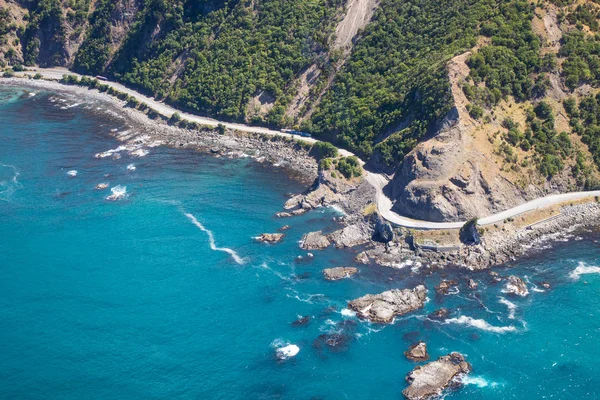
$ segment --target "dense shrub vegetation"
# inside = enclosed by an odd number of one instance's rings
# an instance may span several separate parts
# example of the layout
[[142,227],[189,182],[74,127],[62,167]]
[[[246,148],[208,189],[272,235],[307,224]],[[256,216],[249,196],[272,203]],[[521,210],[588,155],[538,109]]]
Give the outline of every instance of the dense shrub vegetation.
[[[144,6],[132,28],[126,41],[110,70],[116,77],[134,86],[185,108],[229,119],[245,118],[247,102],[260,91],[266,91],[277,100],[264,123],[282,125],[285,109],[295,91],[291,84],[298,74],[327,50],[327,43],[345,0],[288,1],[284,0],[252,1],[225,0],[200,3],[187,0],[146,0]],[[151,41],[156,26],[160,26],[160,34]]]
[[583,142],[588,145],[589,150],[593,157],[595,163],[600,167],[600,95],[594,96],[587,96],[582,99],[578,106],[573,98],[564,101],[565,109],[571,119],[570,124],[574,132],[581,136]]
[[566,58],[562,66],[566,84],[569,88],[573,89],[583,83],[588,83],[597,88],[600,84],[600,35],[597,34],[592,37],[586,36],[584,32],[575,30],[563,36],[563,42],[558,55]]

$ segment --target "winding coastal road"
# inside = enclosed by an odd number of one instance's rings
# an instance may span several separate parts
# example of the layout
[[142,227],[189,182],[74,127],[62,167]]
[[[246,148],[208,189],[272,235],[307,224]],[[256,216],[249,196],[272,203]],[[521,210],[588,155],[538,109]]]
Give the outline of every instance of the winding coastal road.
[[[245,132],[287,137],[296,140],[301,140],[311,143],[318,142],[313,138],[303,137],[263,127],[221,121],[210,118],[182,112],[170,106],[155,100],[113,81],[106,81],[102,83],[129,95],[146,104],[160,114],[169,117],[176,112],[180,114],[182,118],[204,125],[213,126],[223,125],[227,128]],[[374,187],[376,191],[375,199],[379,213],[388,221],[395,225],[409,228],[424,229],[460,229],[466,221],[456,222],[437,222],[417,220],[401,216],[392,210],[392,200],[384,194],[383,189],[388,183],[388,179],[384,175],[365,171],[365,180]],[[507,210],[477,220],[479,225],[487,225],[501,222],[508,218],[512,218],[527,212],[567,202],[600,196],[600,190],[595,191],[566,193],[550,195],[527,202]],[[36,68],[32,71],[16,72],[16,76],[22,76],[26,74],[39,73],[46,79],[59,80],[66,74],[81,77],[83,76],[62,68]],[[339,149],[339,154],[346,157],[355,155],[345,149]],[[362,159],[360,164],[364,165]]]

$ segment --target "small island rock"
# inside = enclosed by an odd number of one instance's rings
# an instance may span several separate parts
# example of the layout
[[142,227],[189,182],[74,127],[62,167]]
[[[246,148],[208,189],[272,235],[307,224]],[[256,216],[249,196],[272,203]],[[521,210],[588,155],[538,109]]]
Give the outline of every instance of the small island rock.
[[506,293],[517,295],[522,297],[527,296],[529,292],[527,287],[524,281],[520,278],[516,276],[512,275],[507,278],[508,282],[506,283],[505,288]]
[[286,235],[282,233],[263,233],[263,234],[255,238],[258,241],[271,244],[280,242],[283,238]]
[[325,269],[323,271],[324,278],[332,281],[347,278],[357,273],[358,269],[354,267],[338,267]]
[[360,318],[369,320],[376,323],[391,323],[395,316],[403,315],[418,309],[422,308],[426,299],[426,289],[422,284],[412,289],[406,289],[402,290],[396,289],[391,290],[378,294],[369,294],[350,302],[348,306],[351,310],[355,311]]
[[407,375],[406,379],[410,385],[403,391],[403,395],[410,400],[422,400],[441,395],[444,389],[457,383],[454,379],[457,375],[466,374],[471,371],[471,365],[465,361],[464,356],[459,353],[454,352],[448,355],[440,357],[439,359],[422,366],[417,367]]
[[279,231],[281,231],[282,232],[287,230],[291,228],[290,227],[289,225],[286,225],[282,226],[280,229],[279,227]]
[[419,362],[422,361],[426,361],[429,357],[427,350],[426,343],[421,341],[409,347],[409,350],[404,353],[406,357],[410,360]]

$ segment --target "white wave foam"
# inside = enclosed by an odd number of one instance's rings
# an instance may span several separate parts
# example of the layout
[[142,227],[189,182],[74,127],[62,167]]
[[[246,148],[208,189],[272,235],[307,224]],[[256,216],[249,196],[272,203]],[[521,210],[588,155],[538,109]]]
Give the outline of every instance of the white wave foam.
[[503,297],[499,297],[499,302],[507,306],[509,313],[508,318],[510,319],[514,319],[515,317],[515,312],[517,308],[517,305],[515,304]]
[[106,151],[95,154],[95,158],[104,158],[116,155],[122,151],[131,151],[135,150],[138,146],[128,145],[121,145],[117,147],[118,148],[108,150]]
[[473,385],[478,387],[479,388],[484,388],[489,386],[494,387],[495,387],[499,384],[495,382],[489,382],[488,380],[481,376],[475,376],[465,375],[461,377],[460,382],[465,385]]
[[72,177],[76,177],[78,173],[78,171],[74,170],[69,170],[67,173],[68,176]]
[[217,247],[215,241],[214,237],[213,232],[205,228],[192,214],[188,213],[183,214],[196,226],[202,231],[206,233],[209,239],[210,248],[214,251],[219,251],[227,253],[234,259],[236,263],[240,264],[240,265],[245,263],[244,259],[239,256],[235,251],[229,248],[225,248]]
[[129,155],[135,157],[143,157],[150,153],[149,152],[148,150],[141,148],[129,152]]
[[513,332],[517,330],[514,326],[508,326],[500,327],[494,326],[490,324],[486,321],[482,319],[475,319],[471,317],[467,316],[459,316],[461,317],[448,319],[443,322],[446,324],[453,323],[458,324],[465,325],[480,329],[486,331],[497,333]]
[[301,295],[297,294],[293,295],[287,294],[285,295],[289,298],[293,298],[299,301],[310,304],[314,304],[312,299],[319,299],[323,300],[326,296],[323,294],[311,294],[304,298],[299,296]]
[[128,165],[127,166],[127,170],[130,171],[135,171],[136,169],[135,163],[134,165],[133,163]]
[[347,317],[352,317],[356,316],[356,313],[353,311],[347,308],[345,308],[341,310],[341,315]]
[[569,275],[571,279],[575,280],[579,280],[580,276],[580,275],[589,274],[599,274],[600,272],[600,267],[596,266],[591,266],[587,265],[583,262],[579,262],[579,264]]
[[276,349],[276,356],[281,360],[285,360],[295,356],[299,353],[300,349],[297,345],[293,344],[289,344],[287,345]]
[[111,188],[111,192],[112,194],[106,197],[106,200],[112,201],[116,201],[127,197],[127,190],[126,186],[118,185],[116,186]]

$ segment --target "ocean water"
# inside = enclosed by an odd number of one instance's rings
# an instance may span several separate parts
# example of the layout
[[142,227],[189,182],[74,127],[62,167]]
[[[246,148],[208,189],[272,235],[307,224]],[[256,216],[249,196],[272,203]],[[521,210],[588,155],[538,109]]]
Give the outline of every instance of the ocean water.
[[[0,399],[401,399],[406,375],[415,365],[402,354],[416,340],[426,340],[432,359],[456,350],[463,353],[474,367],[461,389],[447,394],[446,399],[600,399],[597,361],[600,356],[600,235],[596,232],[573,233],[530,257],[496,270],[502,275],[516,274],[527,279],[530,294],[522,299],[502,292],[503,284],[495,284],[487,272],[470,273],[454,270],[430,273],[424,265],[396,269],[360,265],[360,273],[352,279],[327,283],[320,274],[323,268],[351,264],[354,252],[327,250],[310,257],[296,243],[306,231],[336,229],[335,210],[324,209],[289,219],[274,218],[289,193],[301,191],[305,186],[288,179],[284,171],[245,159],[217,159],[186,150],[153,147],[116,151],[101,159],[94,156],[123,145],[111,133],[140,129],[115,116],[106,105],[61,94],[0,86],[0,383]],[[394,288],[412,287],[420,282],[428,286],[429,300],[424,310],[397,319],[393,325],[381,326],[359,321],[344,306],[353,298]],[[251,238],[265,232],[275,232],[284,224],[292,225],[281,244],[259,244]],[[461,284],[444,297],[432,289],[442,279],[458,278]],[[301,349],[295,357],[278,361],[274,349],[292,343]],[[428,319],[426,315],[442,306],[452,311],[450,319],[442,323]],[[479,282],[479,290],[471,291],[466,286],[467,275]],[[293,325],[300,316],[310,316],[308,325]],[[94,189],[100,182],[109,184],[105,190]],[[551,290],[539,285],[549,281]]]

